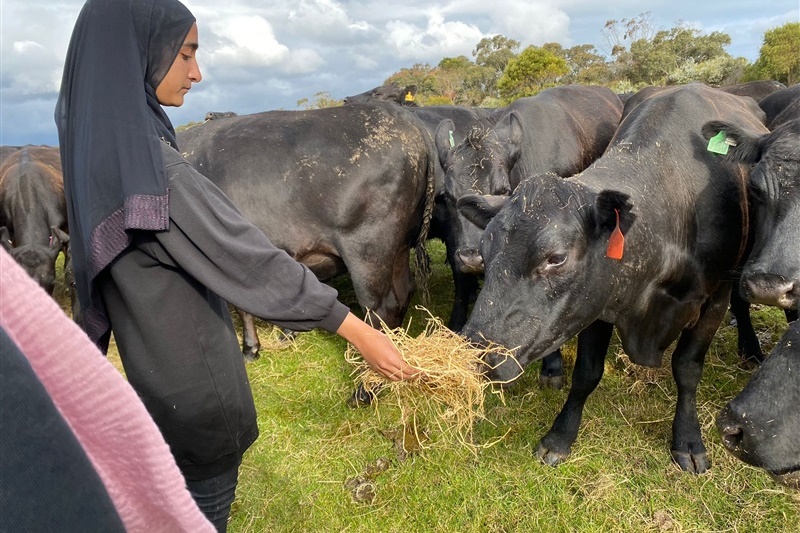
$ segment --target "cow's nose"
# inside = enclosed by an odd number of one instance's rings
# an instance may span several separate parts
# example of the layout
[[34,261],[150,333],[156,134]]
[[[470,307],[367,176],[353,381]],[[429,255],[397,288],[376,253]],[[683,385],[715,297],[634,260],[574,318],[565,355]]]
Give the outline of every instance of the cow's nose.
[[731,425],[720,428],[721,437],[724,445],[727,449],[732,450],[739,448],[743,439],[744,432],[741,426],[735,425]]
[[484,264],[482,256],[477,249],[471,248],[461,248],[457,250],[456,254],[461,264],[461,271],[467,273],[482,273],[484,270]]
[[741,449],[742,442],[745,434],[741,419],[733,413],[728,405],[720,413],[716,420],[717,429],[720,433],[723,444],[729,451],[734,452]]
[[794,281],[780,275],[764,272],[755,272],[744,275],[741,284],[741,290],[743,295],[748,301],[785,308],[791,308],[797,305],[798,295],[799,290]]

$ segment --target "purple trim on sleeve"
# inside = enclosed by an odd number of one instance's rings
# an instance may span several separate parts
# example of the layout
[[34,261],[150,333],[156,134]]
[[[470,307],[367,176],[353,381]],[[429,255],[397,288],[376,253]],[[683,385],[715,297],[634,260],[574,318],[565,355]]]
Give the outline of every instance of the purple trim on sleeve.
[[168,229],[169,225],[169,201],[168,194],[158,196],[150,195],[133,195],[126,198],[124,205],[124,229],[134,229],[158,231]]
[[132,243],[132,237],[126,230],[131,229],[157,231],[169,229],[169,198],[166,194],[161,196],[147,195],[134,195],[126,198],[124,206],[116,210],[93,230],[90,239],[88,255],[88,264],[91,308],[83,311],[84,328],[90,338],[95,342],[108,330],[109,322],[99,296],[95,294],[94,281],[98,274]]

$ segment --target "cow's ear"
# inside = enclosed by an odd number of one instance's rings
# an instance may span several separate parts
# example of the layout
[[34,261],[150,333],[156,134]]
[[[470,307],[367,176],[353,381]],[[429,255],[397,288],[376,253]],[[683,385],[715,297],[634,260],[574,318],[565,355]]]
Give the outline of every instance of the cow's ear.
[[0,229],[0,244],[9,252],[12,248],[12,242],[10,234],[6,226],[2,226]]
[[59,248],[59,251],[67,246],[69,242],[69,235],[57,227],[51,225],[51,248]]
[[715,139],[718,144],[720,143],[725,144],[723,148],[727,153],[722,155],[735,161],[750,164],[756,163],[761,158],[761,136],[750,135],[739,128],[729,123],[721,121],[712,121],[705,124],[702,128],[702,135],[708,141]]
[[457,207],[460,213],[471,222],[481,229],[485,229],[488,224],[492,219],[508,201],[509,196],[501,195],[467,195],[459,198],[457,202]]
[[435,131],[434,138],[439,158],[439,159],[444,169],[447,157],[450,150],[455,147],[454,131],[455,127],[453,121],[450,119],[445,119],[440,122]]
[[516,111],[512,111],[509,115],[509,142],[515,147],[519,149],[522,145],[524,132],[523,131],[522,121]]
[[417,90],[417,85],[410,85],[405,87],[402,91],[403,95],[400,95],[400,100],[399,100],[402,105],[413,107],[417,107],[417,103],[415,101],[415,97]]
[[595,206],[595,229],[597,238],[604,242],[607,246],[606,255],[614,259],[622,259],[624,252],[624,244],[625,236],[635,221],[636,217],[632,210],[632,206],[629,195],[618,191],[608,190],[603,190],[598,195]]
[[598,195],[595,208],[597,224],[597,228],[600,234],[606,234],[614,230],[617,225],[616,220],[618,211],[620,221],[619,226],[623,234],[626,234],[635,221],[636,216],[632,211],[633,204],[630,201],[630,196],[623,192],[611,190],[602,190]]

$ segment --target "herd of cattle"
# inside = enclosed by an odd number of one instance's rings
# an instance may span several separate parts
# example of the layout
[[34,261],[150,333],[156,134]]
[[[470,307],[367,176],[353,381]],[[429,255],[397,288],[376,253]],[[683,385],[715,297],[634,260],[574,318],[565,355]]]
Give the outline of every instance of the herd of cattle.
[[[660,367],[664,351],[676,341],[671,365],[678,392],[671,448],[672,459],[684,470],[700,474],[709,467],[696,410],[696,393],[708,348],[729,306],[737,320],[740,357],[760,364],[747,387],[721,411],[716,422],[726,448],[742,460],[762,468],[784,484],[800,489],[800,221],[800,84],[787,87],[775,82],[755,82],[721,89],[699,84],[649,88],[620,96],[603,87],[574,85],[552,88],[499,109],[413,105],[413,87],[384,86],[347,98],[341,107],[304,111],[273,111],[249,115],[208,113],[205,122],[178,133],[178,144],[185,158],[218,186],[278,246],[309,267],[322,281],[347,272],[367,319],[393,328],[401,325],[414,290],[425,290],[425,239],[442,239],[455,286],[449,327],[479,346],[490,342],[516,348],[514,358],[487,354],[485,372],[491,380],[511,384],[533,362],[542,359],[540,383],[558,388],[564,383],[560,346],[577,335],[577,356],[567,401],[535,452],[543,462],[555,465],[568,456],[579,429],[584,404],[601,379],[614,326],[626,353],[637,364]],[[42,146],[2,147],[0,163],[0,235],[5,247],[49,293],[54,289],[56,256],[63,250],[68,264],[68,231],[58,148]],[[790,326],[766,360],[748,316],[751,302],[784,308]],[[256,357],[260,346],[252,318],[243,313],[243,355]],[[412,247],[416,253],[416,280],[410,267]]]

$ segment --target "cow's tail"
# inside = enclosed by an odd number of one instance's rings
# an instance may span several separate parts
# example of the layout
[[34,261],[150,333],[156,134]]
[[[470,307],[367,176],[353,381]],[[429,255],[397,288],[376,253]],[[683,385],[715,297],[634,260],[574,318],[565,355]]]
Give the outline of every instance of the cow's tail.
[[437,160],[438,156],[434,142],[428,130],[421,123],[417,126],[423,136],[428,153],[427,162],[427,174],[422,222],[415,246],[415,269],[417,281],[417,288],[420,292],[422,305],[426,307],[430,306],[430,294],[429,285],[431,272],[430,267],[430,259],[428,255],[426,246],[434,209],[436,172],[438,168]]

